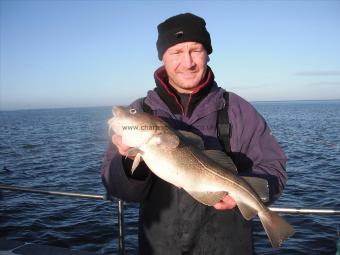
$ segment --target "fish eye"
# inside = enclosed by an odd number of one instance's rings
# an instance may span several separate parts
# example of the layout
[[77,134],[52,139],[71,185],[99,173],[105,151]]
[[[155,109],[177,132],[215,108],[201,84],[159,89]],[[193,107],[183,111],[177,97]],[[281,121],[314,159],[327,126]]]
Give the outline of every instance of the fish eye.
[[130,109],[130,114],[135,114],[137,112],[136,109],[132,109],[134,108]]

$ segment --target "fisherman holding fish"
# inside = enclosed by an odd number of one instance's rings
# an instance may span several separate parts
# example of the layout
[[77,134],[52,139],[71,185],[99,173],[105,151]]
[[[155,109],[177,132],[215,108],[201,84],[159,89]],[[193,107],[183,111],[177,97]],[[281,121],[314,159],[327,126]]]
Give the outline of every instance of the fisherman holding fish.
[[287,179],[285,168],[286,158],[270,129],[261,115],[246,101],[234,93],[225,91],[215,83],[213,71],[207,64],[212,51],[211,40],[204,19],[188,12],[171,17],[158,25],[158,37],[157,44],[158,56],[163,64],[154,74],[156,86],[154,90],[149,91],[146,97],[135,101],[127,108],[116,106],[113,110],[114,117],[109,121],[110,127],[113,132],[112,139],[105,156],[102,176],[104,184],[109,194],[127,201],[140,203],[139,222],[139,254],[222,254],[253,254],[252,230],[250,219],[258,215],[273,247],[278,247],[282,241],[292,235],[294,231],[290,225],[275,213],[270,211],[261,200],[262,184],[268,182],[269,194],[268,204],[273,202],[281,195]]

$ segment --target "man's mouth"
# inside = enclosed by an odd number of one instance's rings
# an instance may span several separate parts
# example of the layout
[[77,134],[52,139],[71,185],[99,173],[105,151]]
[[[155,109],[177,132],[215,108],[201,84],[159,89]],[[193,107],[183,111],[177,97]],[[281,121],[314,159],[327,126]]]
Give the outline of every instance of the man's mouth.
[[196,77],[197,73],[195,72],[188,72],[184,73],[181,73],[181,75],[185,78],[192,78]]

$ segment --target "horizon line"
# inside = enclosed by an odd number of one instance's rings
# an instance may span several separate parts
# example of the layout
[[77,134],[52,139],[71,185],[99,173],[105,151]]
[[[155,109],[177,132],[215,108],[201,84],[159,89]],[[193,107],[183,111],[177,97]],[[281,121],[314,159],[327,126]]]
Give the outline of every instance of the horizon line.
[[[34,108],[36,107],[28,108],[6,109],[5,110],[1,109],[0,108],[0,112],[19,111],[41,110],[65,109],[89,108],[101,108],[112,107],[113,105],[112,106],[108,105],[90,105],[88,106],[62,106],[58,107],[54,106],[48,107],[49,106],[44,107],[40,107]],[[247,102],[252,103],[273,103],[278,102],[276,103],[293,102],[308,102],[327,101],[340,101],[340,97],[339,99],[298,99],[278,100],[252,100]]]

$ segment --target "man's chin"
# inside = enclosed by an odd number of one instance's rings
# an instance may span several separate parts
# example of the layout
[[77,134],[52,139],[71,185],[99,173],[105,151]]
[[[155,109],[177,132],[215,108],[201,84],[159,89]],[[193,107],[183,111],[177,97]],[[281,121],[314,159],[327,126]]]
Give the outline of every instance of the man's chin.
[[189,93],[199,86],[200,83],[195,80],[190,80],[190,81],[181,79],[183,80],[180,80],[178,81],[174,84],[171,83],[173,82],[169,82],[180,92]]
[[199,81],[196,79],[184,79],[181,83],[183,87],[183,88],[192,89],[196,88],[199,84]]

